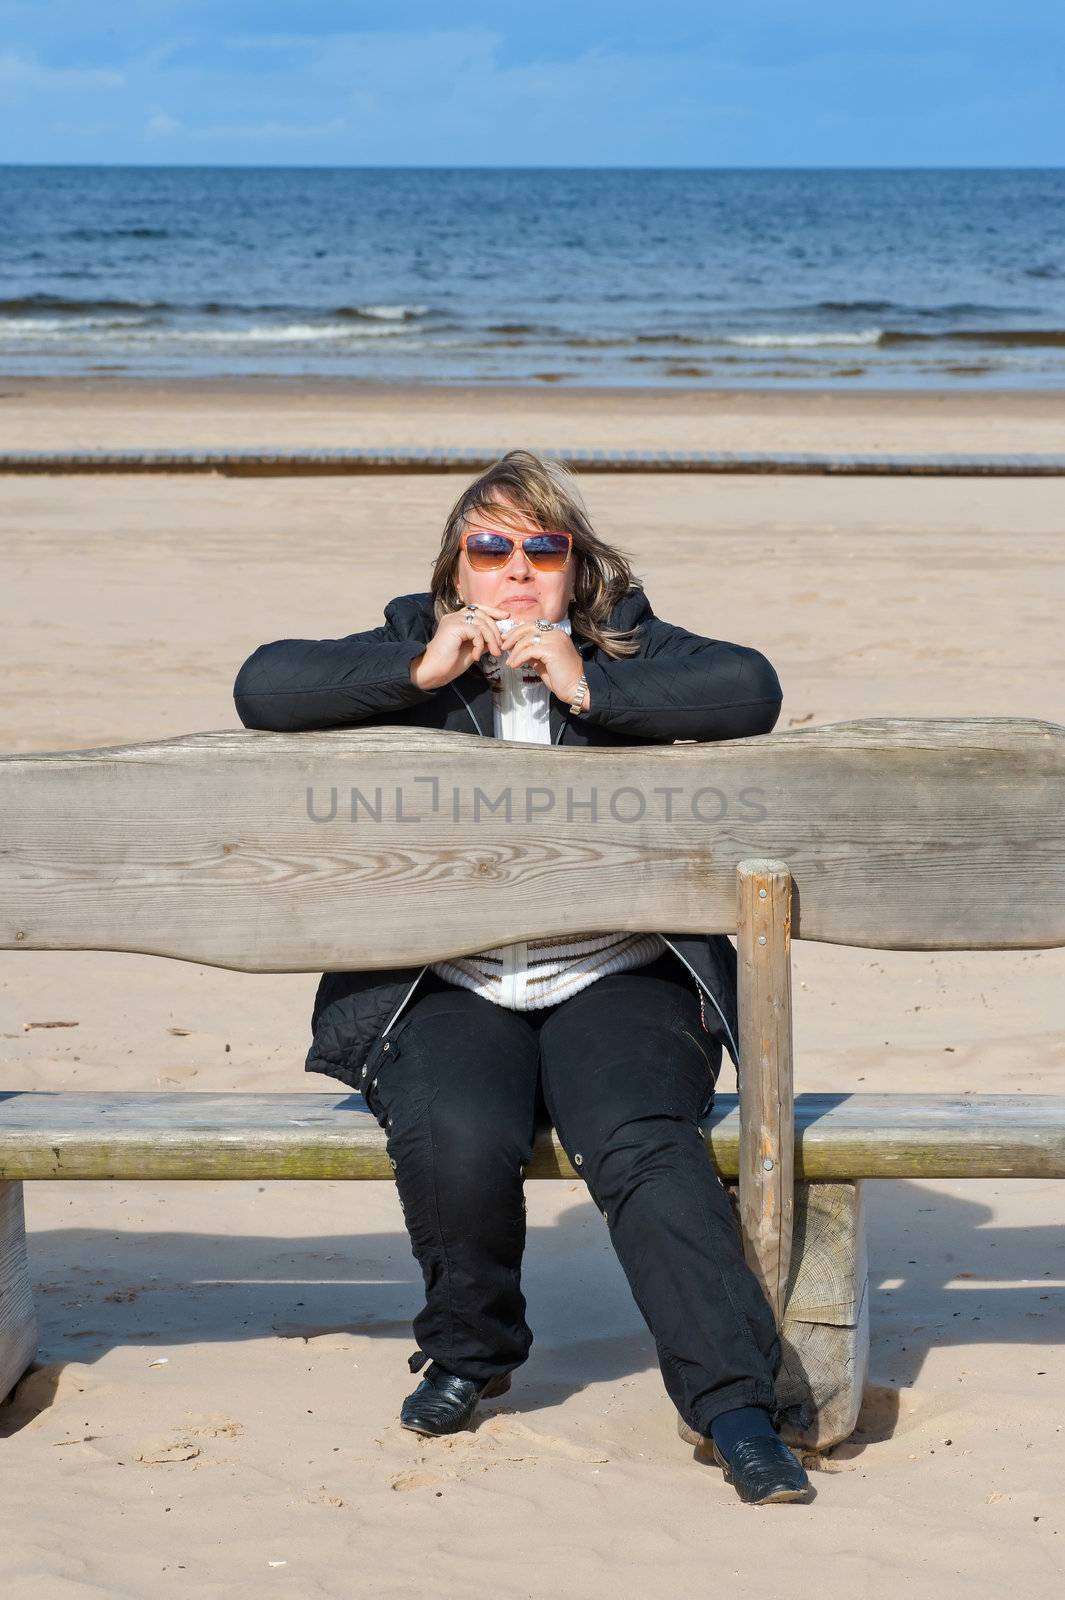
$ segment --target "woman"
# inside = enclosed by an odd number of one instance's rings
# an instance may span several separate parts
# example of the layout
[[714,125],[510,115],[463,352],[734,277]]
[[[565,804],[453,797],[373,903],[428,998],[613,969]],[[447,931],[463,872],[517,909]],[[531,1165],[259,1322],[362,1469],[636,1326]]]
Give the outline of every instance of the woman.
[[[481,1398],[502,1394],[532,1345],[519,1278],[526,1233],[523,1180],[537,1125],[549,1120],[607,1221],[610,1237],[655,1343],[666,1390],[689,1427],[713,1438],[716,1457],[744,1500],[756,1503],[810,1498],[807,1474],[778,1436],[774,1379],[782,1359],[772,1313],[744,1257],[728,1197],[709,1160],[697,1123],[711,1106],[724,1042],[736,1060],[735,951],[727,937],[605,932],[578,938],[537,939],[410,968],[324,975],[318,990],[308,1065],[362,1090],[386,1137],[413,1252],[422,1269],[427,1301],[413,1323],[419,1349],[408,1364],[426,1375],[401,1408],[402,1425],[426,1435],[467,1427]],[[410,723],[529,742],[619,746],[753,736],[773,729],[782,700],[776,672],[758,651],[701,637],[656,619],[624,556],[596,536],[571,473],[521,450],[510,452],[464,491],[448,518],[428,593],[397,597],[385,608],[386,625],[337,640],[283,640],[259,648],[239,670],[234,699],[245,726],[275,730]]]

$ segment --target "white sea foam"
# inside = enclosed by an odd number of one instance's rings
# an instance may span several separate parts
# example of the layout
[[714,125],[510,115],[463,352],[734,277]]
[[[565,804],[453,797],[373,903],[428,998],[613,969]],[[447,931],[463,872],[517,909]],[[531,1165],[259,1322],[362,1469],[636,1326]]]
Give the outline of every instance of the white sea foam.
[[430,311],[428,305],[380,304],[366,304],[355,308],[359,316],[387,321],[401,321],[425,315]]
[[370,339],[407,334],[407,329],[399,324],[391,324],[363,326],[357,323],[294,323],[273,325],[255,325],[243,328],[217,329],[178,329],[150,330],[154,340],[162,342],[193,342],[206,345],[272,344],[289,343],[293,344],[339,342],[348,344]]
[[338,344],[349,346],[375,339],[410,335],[407,326],[400,323],[364,324],[357,322],[319,324],[305,323],[253,325],[241,328],[177,328],[147,325],[135,319],[97,318],[19,318],[0,318],[0,342],[68,341],[133,345],[195,345],[203,348],[240,346]]
[[763,333],[724,336],[723,343],[756,348],[787,347],[864,346],[879,344],[884,330],[871,328],[852,332],[838,331],[791,333]]
[[124,336],[141,328],[140,320],[136,318],[106,317],[75,317],[65,316],[60,318],[39,317],[0,318],[0,340],[13,338],[17,340],[63,338],[82,334],[95,335],[110,339],[117,333]]

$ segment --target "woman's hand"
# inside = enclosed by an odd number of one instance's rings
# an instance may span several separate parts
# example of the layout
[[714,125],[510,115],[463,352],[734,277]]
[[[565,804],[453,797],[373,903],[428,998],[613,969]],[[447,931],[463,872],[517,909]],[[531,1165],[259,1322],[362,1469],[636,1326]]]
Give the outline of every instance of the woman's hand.
[[423,691],[438,688],[459,676],[477,661],[486,650],[497,656],[502,653],[502,640],[495,622],[510,615],[504,609],[478,603],[473,622],[468,622],[466,609],[450,612],[441,619],[430,643],[422,653],[410,662],[410,680]]
[[[542,632],[540,644],[535,643],[536,626],[533,621],[520,625],[505,636],[503,643],[508,665],[516,668],[528,662],[555,696],[569,705],[579,680],[584,672],[584,663],[570,636],[561,628]],[[587,711],[590,707],[590,691],[586,690],[581,709]]]

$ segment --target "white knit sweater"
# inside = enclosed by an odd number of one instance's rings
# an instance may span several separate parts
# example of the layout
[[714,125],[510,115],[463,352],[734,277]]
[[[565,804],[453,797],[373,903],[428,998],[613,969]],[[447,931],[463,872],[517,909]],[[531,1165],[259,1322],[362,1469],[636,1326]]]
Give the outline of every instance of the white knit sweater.
[[[430,964],[432,970],[449,982],[472,990],[493,1002],[515,1010],[531,1010],[565,1000],[607,974],[637,968],[656,958],[666,947],[659,934],[593,933],[585,936],[528,940]],[[550,744],[550,689],[527,667],[511,668],[504,658],[485,654],[480,663],[493,688],[494,733],[497,738]],[[568,616],[556,625],[567,633],[572,633]],[[499,626],[503,634],[518,624],[502,622]]]

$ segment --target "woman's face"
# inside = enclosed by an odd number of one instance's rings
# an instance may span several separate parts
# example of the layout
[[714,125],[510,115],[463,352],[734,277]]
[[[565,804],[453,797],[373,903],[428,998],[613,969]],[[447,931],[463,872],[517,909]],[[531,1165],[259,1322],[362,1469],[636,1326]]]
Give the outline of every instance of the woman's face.
[[505,566],[492,571],[475,571],[469,566],[464,550],[460,554],[456,574],[456,585],[462,601],[504,608],[517,623],[540,618],[556,623],[566,616],[573,597],[577,557],[572,550],[567,565],[560,571],[546,572],[532,566],[519,543],[523,535],[541,531],[533,520],[515,507],[509,498],[501,494],[497,498],[511,508],[512,515],[505,527],[493,523],[490,516],[475,512],[467,525],[467,531],[499,531],[511,535],[517,542]]

